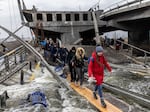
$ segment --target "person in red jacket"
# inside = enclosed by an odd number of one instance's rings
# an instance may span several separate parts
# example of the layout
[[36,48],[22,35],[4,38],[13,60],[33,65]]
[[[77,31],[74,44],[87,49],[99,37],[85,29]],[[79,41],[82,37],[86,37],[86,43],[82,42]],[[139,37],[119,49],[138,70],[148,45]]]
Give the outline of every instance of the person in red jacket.
[[110,72],[112,71],[111,67],[110,67],[105,58],[103,54],[103,48],[101,46],[97,46],[94,52],[93,52],[91,57],[90,60],[88,67],[88,70],[89,80],[91,79],[95,79],[95,87],[93,93],[94,98],[97,99],[96,92],[98,89],[98,93],[100,97],[100,100],[102,107],[106,108],[106,104],[105,104],[102,92],[102,86],[104,75],[104,69],[105,65],[106,67],[109,71]]

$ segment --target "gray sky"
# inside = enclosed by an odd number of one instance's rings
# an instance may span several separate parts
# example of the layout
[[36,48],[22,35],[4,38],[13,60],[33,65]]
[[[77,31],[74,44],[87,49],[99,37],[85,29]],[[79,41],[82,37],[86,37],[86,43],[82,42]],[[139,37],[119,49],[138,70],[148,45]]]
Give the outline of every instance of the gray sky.
[[[99,0],[24,0],[25,3],[28,9],[31,9],[34,4],[38,9],[38,10],[42,10],[47,11],[45,10],[54,11],[64,11],[83,10],[87,10],[94,5],[99,2],[100,8],[103,9],[104,9],[112,4],[117,2],[121,0],[100,0],[100,3]],[[0,25],[1,25],[7,28],[11,31],[15,31],[21,24],[19,12],[17,1],[18,0],[0,0]],[[30,35],[30,34],[29,30],[26,28],[24,29],[17,34],[20,36],[24,35],[22,36],[26,37]],[[4,33],[0,30],[0,39],[6,37],[6,34]]]

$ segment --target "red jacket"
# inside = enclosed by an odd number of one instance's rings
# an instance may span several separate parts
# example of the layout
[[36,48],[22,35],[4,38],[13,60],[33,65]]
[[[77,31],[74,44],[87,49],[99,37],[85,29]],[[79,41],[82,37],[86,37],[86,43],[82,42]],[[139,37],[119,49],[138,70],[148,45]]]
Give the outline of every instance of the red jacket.
[[104,69],[105,65],[110,72],[111,72],[112,69],[111,68],[105,59],[103,55],[99,57],[98,57],[100,61],[100,65],[97,61],[96,58],[96,52],[93,52],[92,55],[91,59],[92,58],[89,63],[88,68],[88,73],[90,78],[93,74],[93,78],[94,76],[97,82],[96,84],[99,85],[103,83],[104,71]]

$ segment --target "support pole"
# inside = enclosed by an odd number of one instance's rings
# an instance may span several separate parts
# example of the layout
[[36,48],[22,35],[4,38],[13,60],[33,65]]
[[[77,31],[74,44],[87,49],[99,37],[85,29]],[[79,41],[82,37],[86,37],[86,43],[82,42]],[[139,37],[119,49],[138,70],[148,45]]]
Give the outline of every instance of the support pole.
[[24,74],[23,70],[21,70],[20,83],[22,86],[24,83]]
[[5,68],[7,72],[9,69],[9,59],[7,55],[4,59],[5,63]]
[[23,61],[23,56],[21,51],[20,58],[20,63],[24,62]]
[[29,67],[29,68],[32,73],[32,62],[30,60]]
[[144,58],[145,56],[144,63],[145,64],[147,64],[147,54],[145,52]]
[[102,45],[101,44],[101,43],[100,39],[98,26],[97,21],[97,19],[94,11],[92,11],[92,14],[94,26],[96,39],[96,44]]
[[26,23],[25,22],[24,20],[22,8],[20,0],[16,0],[18,1],[18,5],[21,18],[22,24]]
[[15,65],[17,65],[17,62],[16,53],[15,51],[14,56]]
[[7,91],[4,91],[2,95],[0,95],[0,108],[5,108],[6,106],[6,101],[9,97],[7,93]]

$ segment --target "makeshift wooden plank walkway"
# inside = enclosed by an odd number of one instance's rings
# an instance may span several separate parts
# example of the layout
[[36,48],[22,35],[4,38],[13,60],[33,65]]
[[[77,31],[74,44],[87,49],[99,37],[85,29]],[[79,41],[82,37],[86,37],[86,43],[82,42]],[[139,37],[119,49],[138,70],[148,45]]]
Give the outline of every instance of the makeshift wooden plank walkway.
[[[113,105],[107,101],[105,99],[105,102],[107,106],[108,107],[104,108],[101,106],[99,96],[97,100],[93,98],[93,92],[89,89],[87,87],[81,88],[81,87],[74,84],[75,83],[70,83],[70,87],[73,89],[79,94],[84,97],[93,105],[101,112],[124,112],[122,110]],[[67,80],[70,81],[70,77],[67,77]]]

